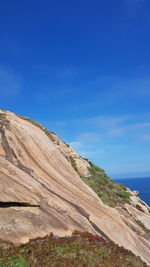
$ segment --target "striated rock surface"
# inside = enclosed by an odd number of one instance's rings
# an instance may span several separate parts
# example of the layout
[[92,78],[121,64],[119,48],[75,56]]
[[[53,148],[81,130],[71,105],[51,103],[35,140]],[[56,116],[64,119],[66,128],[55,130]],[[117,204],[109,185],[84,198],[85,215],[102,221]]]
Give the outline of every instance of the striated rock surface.
[[86,177],[90,176],[90,172],[89,172],[88,168],[90,168],[90,166],[89,162],[78,155],[73,148],[61,140],[55,133],[51,133],[51,139],[54,144],[60,151],[63,155],[72,165],[78,172],[81,175]]
[[125,204],[125,208],[126,210],[132,217],[133,218],[137,221],[142,223],[149,231],[150,233],[150,217],[149,213],[145,213],[145,212],[139,210],[131,205],[127,204]]
[[128,187],[128,192],[130,192],[131,196],[130,195],[131,204],[132,206],[138,209],[138,210],[143,212],[149,214],[149,210],[150,210],[149,206],[142,200],[137,196],[139,192],[137,191],[131,191]]
[[[27,121],[20,118],[12,113],[0,110],[0,238],[2,243],[12,243],[16,244],[25,243],[31,238],[45,235],[51,232],[59,236],[70,235],[74,230],[87,231],[101,235],[108,240],[111,240],[118,244],[123,246],[142,258],[146,262],[150,265],[150,238],[135,222],[129,209],[115,209],[104,205],[97,195],[83,182],[67,160],[43,130]],[[150,215],[146,213],[148,223],[150,220]]]

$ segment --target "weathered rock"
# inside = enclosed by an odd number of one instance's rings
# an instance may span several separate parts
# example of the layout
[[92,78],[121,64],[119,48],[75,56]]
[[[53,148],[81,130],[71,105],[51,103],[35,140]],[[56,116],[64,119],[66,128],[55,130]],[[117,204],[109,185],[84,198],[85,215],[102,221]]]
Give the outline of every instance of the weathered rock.
[[[1,125],[0,128],[0,240],[6,242],[11,242],[15,244],[25,243],[31,238],[45,235],[51,232],[55,235],[64,236],[69,236],[74,230],[87,231],[104,236],[108,240],[112,240],[116,243],[123,246],[142,258],[146,262],[150,265],[150,244],[149,236],[145,237],[144,231],[138,230],[137,225],[129,215],[129,217],[117,210],[104,205],[98,197],[87,185],[82,182],[80,178],[65,157],[63,156],[43,130],[35,126],[29,122],[20,118],[13,113],[1,111],[0,116]],[[150,215],[146,214],[149,221]]]
[[125,208],[127,211],[132,217],[133,218],[138,221],[142,222],[142,223],[146,228],[150,230],[150,215],[148,214],[143,213],[143,211],[137,210],[138,209],[128,204],[125,204]]
[[145,213],[149,214],[149,210],[150,210],[149,206],[137,196],[139,192],[135,190],[133,191],[131,191],[128,187],[128,192],[130,192],[131,196],[130,195],[131,204],[132,206],[137,208],[139,210]]
[[52,133],[51,134],[51,139],[54,144],[63,155],[73,166],[74,163],[74,168],[75,166],[79,174],[86,177],[90,176],[90,172],[89,172],[88,168],[90,168],[90,166],[89,162],[78,155],[72,147],[61,140],[56,134]]

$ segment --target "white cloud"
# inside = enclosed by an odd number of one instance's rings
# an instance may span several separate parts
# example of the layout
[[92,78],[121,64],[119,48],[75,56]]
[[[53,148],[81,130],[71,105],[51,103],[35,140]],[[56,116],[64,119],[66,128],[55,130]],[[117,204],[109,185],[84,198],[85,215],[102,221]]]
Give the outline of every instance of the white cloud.
[[78,149],[82,148],[83,144],[81,142],[77,141],[73,141],[69,143],[70,146],[76,150],[80,150]]
[[72,141],[74,142],[70,142],[69,144],[72,148],[76,150],[79,155],[85,158],[90,158],[94,156],[100,156],[104,153],[102,149],[100,150],[98,146],[97,148],[89,142],[89,144],[88,145],[83,142],[79,141]]
[[106,129],[104,130],[116,127],[127,120],[129,116],[121,116],[105,115],[101,115],[103,116],[98,116],[85,119],[81,120],[78,121],[82,122],[85,125],[90,125],[91,127],[94,126],[98,128],[98,129],[101,128]]
[[[77,146],[77,148],[81,147],[81,143],[84,148],[87,147],[87,144],[93,144],[93,145],[104,142],[104,141],[127,136],[127,134],[130,139],[137,138],[138,134],[142,135],[150,132],[150,114],[134,115],[130,114],[132,115],[124,115],[120,116],[112,115],[107,115],[99,116],[88,118],[75,120],[66,122],[67,121],[60,121],[48,124],[52,127],[53,126],[61,127],[63,129],[69,125],[75,127],[75,129],[80,129],[80,131],[78,131],[76,136],[74,137],[74,141],[73,145]],[[92,132],[89,131],[83,132],[83,129],[88,130],[90,129]],[[81,130],[82,133],[80,133]]]
[[131,137],[133,138],[133,137],[137,136],[137,132],[142,134],[148,131],[149,133],[150,129],[150,122],[148,121],[136,123],[131,123],[127,121],[125,121],[125,123],[121,125],[119,123],[118,126],[119,126],[118,128],[114,127],[110,127],[110,128],[106,133],[106,134],[108,137],[112,137],[113,138],[122,136],[127,134]]
[[139,123],[135,123],[131,125],[128,126],[129,129],[137,129],[137,130],[150,128],[150,122],[141,122]]
[[123,126],[122,128],[118,128],[112,129],[111,130],[107,132],[108,138],[109,136],[112,137],[117,137],[122,136],[125,132]]
[[76,139],[80,141],[78,142],[86,143],[93,142],[91,143],[99,141],[101,138],[101,136],[97,133],[85,132],[87,133],[85,133],[78,135]]
[[83,144],[89,143],[96,144],[94,143],[99,143],[105,140],[110,140],[128,135],[129,139],[137,138],[137,134],[146,134],[150,132],[150,121],[149,116],[145,115],[124,115],[120,116],[106,115],[108,116],[103,115],[105,116],[100,116],[78,120],[71,123],[76,124],[82,129],[90,129],[94,132],[87,132],[80,134],[77,135],[75,139]]

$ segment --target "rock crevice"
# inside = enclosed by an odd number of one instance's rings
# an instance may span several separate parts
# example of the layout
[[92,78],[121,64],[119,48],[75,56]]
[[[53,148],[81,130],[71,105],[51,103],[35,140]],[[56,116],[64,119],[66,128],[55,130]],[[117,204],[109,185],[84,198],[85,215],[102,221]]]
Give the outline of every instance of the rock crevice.
[[1,200],[0,204],[0,208],[4,208],[17,207],[40,207],[40,205],[34,205],[29,203],[25,203],[21,202],[23,203],[19,202],[2,202]]

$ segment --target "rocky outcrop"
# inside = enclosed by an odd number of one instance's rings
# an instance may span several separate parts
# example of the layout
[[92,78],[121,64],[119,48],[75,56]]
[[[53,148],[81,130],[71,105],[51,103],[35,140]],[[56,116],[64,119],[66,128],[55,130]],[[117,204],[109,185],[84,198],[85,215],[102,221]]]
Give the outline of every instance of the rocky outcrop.
[[145,202],[138,197],[138,194],[139,192],[135,190],[133,191],[131,191],[128,187],[127,190],[130,194],[131,205],[140,211],[145,213],[149,214],[150,208]]
[[[50,135],[50,137],[53,143],[63,155],[71,164],[78,174],[85,177],[89,177],[91,175],[89,169],[91,166],[88,160],[84,159],[75,152],[75,150],[73,150],[71,146],[62,141],[55,133],[51,132]],[[142,200],[138,197],[139,192],[135,190],[133,191],[132,191],[128,188],[126,188],[126,192],[129,192],[131,196],[130,197],[131,205],[140,211],[145,213],[149,214],[150,210],[150,207]]]
[[89,172],[88,168],[90,168],[90,166],[89,162],[78,155],[72,147],[61,140],[55,133],[51,133],[51,139],[54,144],[63,155],[71,164],[75,170],[79,173],[79,175],[86,177],[90,176],[90,172]]
[[[28,242],[30,238],[41,237],[51,232],[60,236],[70,235],[75,229],[81,231],[86,231],[103,236],[107,241],[111,240],[118,244],[123,246],[142,258],[146,262],[150,265],[150,239],[140,227],[136,223],[134,219],[127,210],[119,210],[106,206],[99,198],[81,179],[68,161],[45,133],[43,129],[36,126],[26,120],[20,118],[14,114],[9,112],[5,112],[1,110],[0,113],[0,237],[1,243],[11,243],[18,244]],[[148,220],[150,220],[150,215],[146,213]]]
[[134,220],[140,223],[141,222],[148,231],[149,229],[149,234],[150,232],[150,217],[149,213],[144,213],[144,212],[139,210],[131,205],[127,204],[124,205],[126,206],[124,206],[126,210],[131,217],[135,219]]

